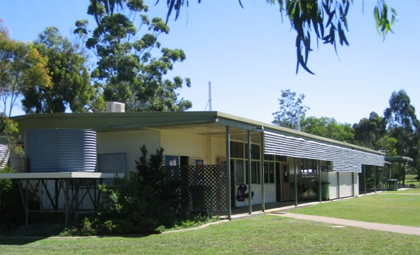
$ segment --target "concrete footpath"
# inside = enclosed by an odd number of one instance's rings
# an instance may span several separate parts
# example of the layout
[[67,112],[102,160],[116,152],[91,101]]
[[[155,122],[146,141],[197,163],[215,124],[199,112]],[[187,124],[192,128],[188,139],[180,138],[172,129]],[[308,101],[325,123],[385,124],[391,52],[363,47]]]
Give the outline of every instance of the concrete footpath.
[[332,224],[339,226],[346,226],[357,227],[374,230],[384,231],[397,233],[417,235],[420,235],[420,227],[406,226],[387,224],[375,223],[358,221],[328,217],[298,214],[278,211],[280,212],[274,212],[270,214],[275,215],[282,217],[285,217],[297,219],[314,221]]

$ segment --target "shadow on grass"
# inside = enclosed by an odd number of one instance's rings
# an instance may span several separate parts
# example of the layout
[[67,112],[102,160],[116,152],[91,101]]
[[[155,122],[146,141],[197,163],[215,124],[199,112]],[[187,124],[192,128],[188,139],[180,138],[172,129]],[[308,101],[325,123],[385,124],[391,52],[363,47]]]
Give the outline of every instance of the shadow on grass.
[[55,224],[49,225],[36,224],[28,226],[26,229],[24,226],[12,230],[6,233],[0,232],[0,245],[24,245],[36,242],[42,240],[50,238],[65,239],[73,239],[96,238],[112,237],[135,238],[140,238],[149,236],[154,234],[134,234],[120,235],[98,236],[59,236],[60,233],[63,232],[66,227],[70,227],[62,224]]
[[31,243],[47,238],[48,237],[43,237],[25,236],[0,236],[0,245],[25,245]]
[[70,226],[62,223],[52,220],[54,221],[48,221],[32,224],[27,227],[23,225],[17,227],[13,227],[7,228],[3,227],[0,232],[0,245],[21,245],[30,243],[34,242],[54,236],[58,236],[65,228]]

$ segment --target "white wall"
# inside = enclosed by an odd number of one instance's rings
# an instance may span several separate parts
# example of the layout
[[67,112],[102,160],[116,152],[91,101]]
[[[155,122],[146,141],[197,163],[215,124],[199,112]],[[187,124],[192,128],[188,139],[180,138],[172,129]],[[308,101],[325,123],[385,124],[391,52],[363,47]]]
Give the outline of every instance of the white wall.
[[[267,184],[266,182],[265,187],[265,202],[267,203],[271,203],[276,202],[276,195],[275,184]],[[260,204],[262,203],[261,190],[261,184],[252,184],[251,188],[254,193],[254,196],[252,200],[252,204],[255,205]],[[248,206],[249,204],[249,199],[245,199],[245,201],[241,202],[236,200],[236,197],[238,186],[239,185],[235,185],[235,207],[241,207]],[[248,189],[246,193],[250,193]]]
[[329,193],[330,199],[334,199],[338,198],[338,193],[337,184],[338,186],[337,179],[337,173],[335,172],[327,172],[328,176],[328,180],[330,183],[329,189]]
[[161,145],[164,149],[164,155],[179,155],[186,156],[190,157],[190,164],[193,164],[193,159],[203,159],[205,164],[218,164],[218,158],[226,158],[226,145],[225,138],[214,137],[189,133],[179,132],[178,131],[162,130],[161,135]]
[[211,160],[211,164],[218,164],[220,163],[216,160],[220,158],[225,158],[227,157],[226,152],[226,138],[214,137],[213,136],[210,140],[210,147],[211,149],[210,154],[209,156]]
[[127,152],[127,161],[128,171],[134,171],[136,166],[135,165],[135,160],[138,160],[140,156],[140,146],[145,145],[147,149],[149,154],[155,154],[156,150],[160,148],[160,130],[139,130],[137,131],[131,131],[109,132],[101,132],[97,133],[97,147],[98,153],[112,153]]
[[359,194],[359,177],[358,173],[353,173],[354,175],[354,196],[358,196]]
[[[329,191],[330,193],[330,199],[336,199],[340,197],[340,198],[359,195],[358,188],[359,182],[357,173],[337,172],[332,172],[324,173],[323,171],[322,176],[328,175],[328,180],[330,183]],[[337,179],[337,174],[339,174],[339,179]],[[353,181],[352,176],[354,176],[354,180]],[[338,182],[336,181],[339,181],[339,188],[338,186]],[[324,181],[324,177],[322,180]]]
[[354,173],[348,172],[350,173],[344,172],[340,172],[339,174],[339,178],[340,198],[345,197],[353,196],[353,185],[352,174]]
[[164,150],[164,155],[171,155],[188,156],[190,159],[189,165],[193,165],[193,159],[204,159],[204,164],[208,164],[211,160],[208,155],[210,148],[208,138],[205,136],[188,133],[166,130],[161,130],[161,145]]
[[[276,193],[275,184],[269,183],[271,184],[267,184],[266,182],[265,187],[265,202],[268,203],[276,202]],[[260,202],[261,204],[261,201]]]
[[220,138],[200,135],[176,131],[166,130],[141,130],[137,131],[103,132],[97,133],[97,139],[98,153],[124,152],[128,153],[128,170],[134,171],[135,167],[135,162],[140,156],[140,146],[145,145],[150,155],[155,153],[157,149],[164,148],[164,155],[172,155],[187,156],[191,158],[189,164],[193,164],[193,159],[203,159],[205,164],[218,164],[217,159],[221,157],[226,157],[226,143],[224,138]]

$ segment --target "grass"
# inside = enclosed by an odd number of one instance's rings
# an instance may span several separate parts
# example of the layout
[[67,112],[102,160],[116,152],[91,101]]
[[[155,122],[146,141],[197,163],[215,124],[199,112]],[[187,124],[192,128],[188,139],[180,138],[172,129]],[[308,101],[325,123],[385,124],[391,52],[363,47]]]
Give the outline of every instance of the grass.
[[377,254],[381,253],[388,254],[420,254],[420,236],[399,234],[348,227],[338,228],[333,225],[292,219],[271,215],[236,220],[211,226],[201,229],[179,232],[138,237],[112,237],[76,239],[72,238],[58,239],[42,239],[38,240],[9,238],[0,240],[0,250],[2,254],[87,254],[91,255],[96,254]]
[[290,212],[303,214],[325,216],[370,222],[383,223],[420,227],[420,189],[411,189],[403,191],[388,191],[372,195],[352,199],[333,201],[335,202],[323,203],[318,205],[290,210]]
[[[273,215],[267,215],[242,219],[214,225],[204,228],[186,231],[144,236],[111,237],[91,238],[54,238],[0,237],[0,254],[87,254],[91,255],[98,254],[383,254],[420,254],[420,236],[400,234],[349,227],[339,227],[329,224],[285,218]],[[298,209],[291,210],[291,212],[335,217],[348,219],[413,226],[420,226],[420,189],[411,189],[404,191],[389,191],[372,195],[351,199],[336,201]]]
[[418,176],[416,175],[406,175],[405,178],[405,184],[409,186],[417,187],[418,189],[419,185],[419,181],[414,178]]
[[7,231],[3,230],[4,231],[3,235],[14,236],[39,236],[46,237],[58,235],[67,227],[71,227],[68,225],[64,225],[63,221],[59,222],[55,220],[53,221],[47,221],[43,223],[32,224],[27,227],[23,225],[13,229]]
[[[43,216],[35,218],[36,223],[32,223],[27,227],[23,225],[9,229],[0,229],[0,235],[7,236],[32,236],[43,237],[60,236],[60,237],[76,235],[78,234],[83,236],[92,235],[89,229],[84,229],[84,233],[76,230],[82,230],[78,222],[83,221],[84,218],[90,215],[81,216],[80,220],[76,220],[69,224],[64,224],[64,218],[54,213],[46,214],[48,213],[40,213],[36,216]],[[188,229],[201,226],[206,224],[220,221],[219,216],[209,217],[197,214],[193,215],[191,214],[189,218],[178,219],[171,228],[167,228],[163,227],[158,230],[161,231],[168,231]],[[30,215],[34,216],[34,214]]]

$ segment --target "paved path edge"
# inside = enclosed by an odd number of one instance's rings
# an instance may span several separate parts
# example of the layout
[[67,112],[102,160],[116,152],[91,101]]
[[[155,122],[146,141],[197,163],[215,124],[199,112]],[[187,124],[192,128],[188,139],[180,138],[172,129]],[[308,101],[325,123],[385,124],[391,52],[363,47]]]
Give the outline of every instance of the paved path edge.
[[272,213],[272,215],[276,215],[281,217],[285,217],[297,219],[314,221],[319,222],[327,223],[336,225],[357,227],[367,229],[405,234],[418,235],[420,236],[420,228],[418,227],[397,225],[377,223],[366,222],[329,217],[309,215],[300,214],[284,212],[279,213]]

